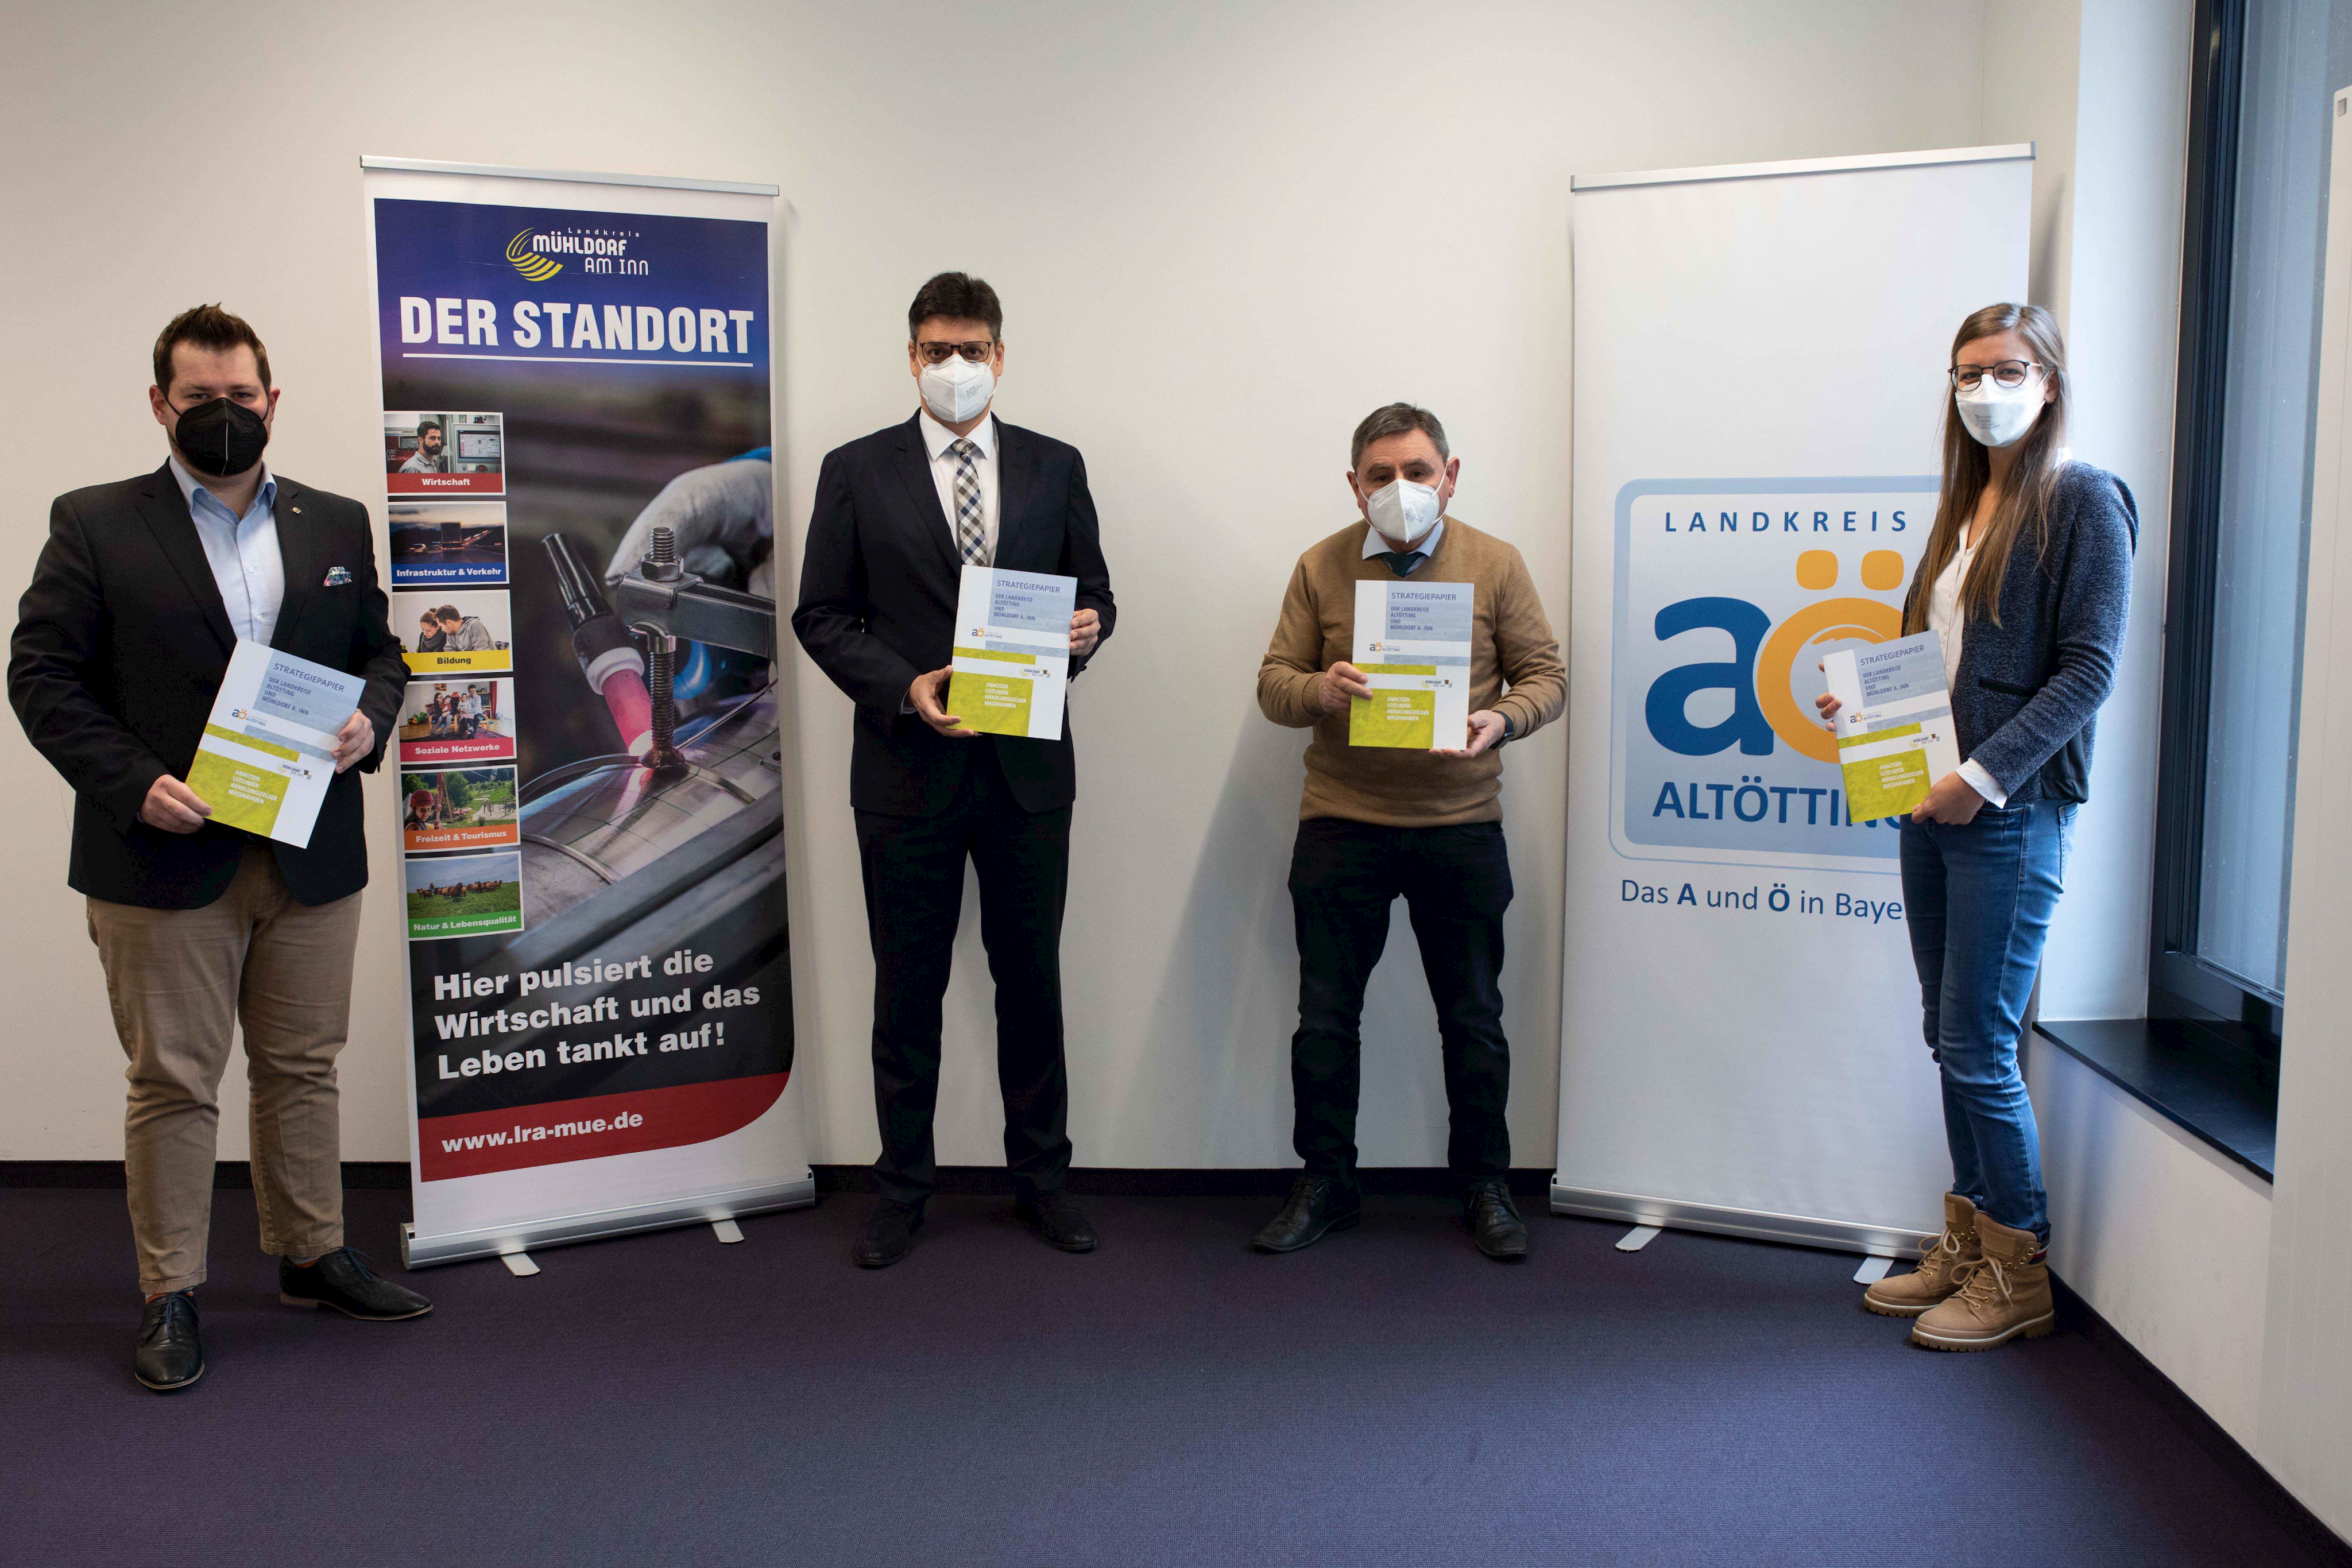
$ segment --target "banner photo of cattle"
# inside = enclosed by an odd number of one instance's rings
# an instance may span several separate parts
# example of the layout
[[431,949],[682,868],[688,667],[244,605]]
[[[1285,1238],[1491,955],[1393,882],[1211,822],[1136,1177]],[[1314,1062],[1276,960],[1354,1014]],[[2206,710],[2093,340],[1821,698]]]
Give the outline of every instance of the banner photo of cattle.
[[519,852],[457,856],[409,860],[404,865],[408,936],[411,941],[455,936],[521,932],[525,927]]
[[391,496],[443,496],[484,497],[504,495],[506,488],[504,416],[501,413],[386,411],[383,417],[387,493]]
[[513,681],[509,678],[480,677],[412,682],[406,688],[398,732],[399,759],[403,766],[511,760],[516,755]]
[[[499,410],[508,586],[396,591],[394,630],[409,648],[411,716],[435,684],[506,675],[496,711],[513,724],[514,842],[530,929],[472,928],[409,951],[421,1176],[425,1180],[703,1142],[755,1121],[781,1098],[793,1057],[778,690],[768,225],[751,221],[387,198],[373,202],[383,410]],[[591,1102],[625,1103],[647,1120],[635,1134],[571,1138],[460,1159],[442,1147],[476,1120]],[[403,725],[403,812],[415,779],[467,776],[471,756],[413,770]],[[462,1059],[493,1049],[524,1068],[463,1075]],[[403,841],[442,847],[431,800]],[[434,413],[463,465],[466,416]],[[425,502],[428,494],[393,484],[391,503]],[[385,414],[386,456],[389,463],[402,424]],[[530,235],[557,235],[564,246],[531,252]],[[454,647],[441,609],[459,612]]]
[[393,588],[504,586],[508,580],[506,505],[502,502],[394,501],[387,506],[390,580]]
[[518,844],[516,768],[504,767],[401,773],[404,850],[408,853]]
[[509,595],[506,591],[437,590],[430,591],[396,591],[391,595],[393,632],[399,638],[411,673],[420,674],[473,671],[508,671],[513,668],[513,637]]

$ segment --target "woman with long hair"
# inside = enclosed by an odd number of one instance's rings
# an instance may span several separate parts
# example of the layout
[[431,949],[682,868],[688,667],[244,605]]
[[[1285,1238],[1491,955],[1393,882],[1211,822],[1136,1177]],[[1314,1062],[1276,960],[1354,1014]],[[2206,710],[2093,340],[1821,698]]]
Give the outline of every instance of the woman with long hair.
[[[2070,393],[2063,340],[2053,317],[2039,307],[1998,303],[1969,315],[1953,342],[1938,508],[1905,607],[1904,633],[1939,633],[1961,763],[1898,825],[1905,912],[1922,990],[1925,1039],[1938,1066],[1953,1178],[1942,1234],[1923,1243],[1921,1267],[1870,1286],[1864,1302],[1873,1312],[1912,1320],[1911,1339],[1932,1349],[1979,1350],[2049,1333],[2054,1318],[2045,1259],[2050,1228],[2032,1108],[2018,1064],[2019,1038],[2058,899],[2074,812],[2086,797],[2096,712],[2111,689],[2126,622],[2137,517],[2130,493],[2112,474],[2069,458],[2064,444]],[[1817,700],[1824,719],[1839,706],[1826,695]]]

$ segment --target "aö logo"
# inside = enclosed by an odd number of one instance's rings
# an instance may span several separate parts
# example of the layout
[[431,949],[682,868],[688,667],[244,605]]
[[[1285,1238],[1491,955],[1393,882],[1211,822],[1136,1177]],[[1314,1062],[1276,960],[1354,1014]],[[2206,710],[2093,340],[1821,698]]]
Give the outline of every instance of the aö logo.
[[1903,597],[1932,515],[1934,477],[1642,482],[1623,487],[1617,509],[1612,826],[1620,850],[1631,855],[1801,865],[1885,860],[1895,852],[1895,834],[1848,820],[1833,740],[1816,717],[1820,655],[1835,645],[1899,637]]
[[547,256],[534,252],[529,244],[534,236],[532,231],[527,228],[513,236],[506,250],[506,257],[524,278],[534,282],[546,280],[562,271],[562,264]]
[[[1815,668],[1821,653],[1842,642],[1884,642],[1901,635],[1901,609],[1882,600],[1846,596],[1813,601],[1775,625],[1761,607],[1741,598],[1706,597],[1682,601],[1658,611],[1654,626],[1661,642],[1704,626],[1728,632],[1736,650],[1733,661],[1684,664],[1654,680],[1644,700],[1644,720],[1657,742],[1678,754],[1706,757],[1736,746],[1746,755],[1770,755],[1775,737],[1801,754],[1829,763],[1836,759],[1835,741],[1795,695],[1801,671]],[[1859,564],[1860,586],[1884,593],[1902,590],[1906,570],[1902,554],[1890,549],[1864,552]],[[1835,550],[1816,549],[1800,553],[1792,574],[1800,589],[1818,592],[1836,588],[1843,568]],[[1732,693],[1731,714],[1718,723],[1700,727],[1687,717],[1690,697],[1715,687]]]

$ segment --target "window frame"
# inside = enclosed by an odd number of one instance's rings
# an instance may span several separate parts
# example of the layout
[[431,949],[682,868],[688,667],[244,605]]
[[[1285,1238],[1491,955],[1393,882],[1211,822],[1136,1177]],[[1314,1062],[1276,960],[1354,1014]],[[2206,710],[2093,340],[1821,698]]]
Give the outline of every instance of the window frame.
[[2228,977],[2198,957],[2217,586],[2240,131],[2245,64],[2246,0],[2197,0],[2192,47],[2177,395],[2158,771],[2147,1017],[2175,1021],[2187,1040],[2224,1058],[2276,1068],[2285,999]]

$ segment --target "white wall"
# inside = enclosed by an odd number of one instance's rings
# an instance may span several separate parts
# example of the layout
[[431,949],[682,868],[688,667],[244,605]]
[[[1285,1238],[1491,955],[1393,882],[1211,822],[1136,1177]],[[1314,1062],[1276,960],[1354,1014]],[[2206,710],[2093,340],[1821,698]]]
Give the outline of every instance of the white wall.
[[[145,469],[161,456],[142,404],[147,345],[173,309],[218,298],[257,320],[286,391],[273,458],[313,485],[373,496],[374,406],[356,157],[362,153],[774,181],[789,197],[780,553],[793,561],[819,456],[832,445],[907,414],[902,310],[923,276],[953,266],[989,277],[1008,302],[1004,416],[1076,442],[1088,457],[1121,604],[1121,630],[1075,696],[1082,768],[1066,958],[1077,1156],[1086,1165],[1268,1165],[1288,1160],[1286,1056],[1295,977],[1283,882],[1304,739],[1256,716],[1251,682],[1291,560],[1349,515],[1340,483],[1348,430],[1370,406],[1403,396],[1440,410],[1465,461],[1458,513],[1520,544],[1557,620],[1566,610],[1568,180],[1570,173],[1972,144],[1979,136],[1979,9],[1974,5],[500,5],[469,13],[466,41],[421,46],[381,8],[249,7],[226,50],[215,16],[165,5],[18,8],[0,66],[1,198],[16,220],[1,256],[18,370],[0,385],[0,580],[27,574],[54,492]],[[0,781],[30,829],[3,844],[17,1026],[0,1037],[0,1159],[119,1155],[120,1069],[91,951],[63,885],[67,792],[11,726],[0,727]],[[791,814],[796,988],[816,1160],[858,1163],[875,1152],[866,1040],[870,977],[846,810],[847,704],[798,659],[791,662],[799,784]],[[1506,795],[1517,887],[1506,983],[1518,1063],[1511,1121],[1520,1163],[1543,1164],[1553,1133],[1564,761],[1556,732],[1512,751]],[[1442,1164],[1444,1115],[1430,1007],[1402,935],[1371,989],[1362,1146],[1369,1164]],[[368,914],[346,1093],[347,1157],[404,1158],[398,1029],[402,946],[389,899]],[[951,1000],[941,1158],[1000,1160],[980,952],[968,929]],[[376,834],[376,883],[393,879],[389,833]]]
[[2052,1263],[2064,1281],[2246,1448],[2255,1448],[2273,1231],[2271,1185],[2210,1148],[2062,1051],[2037,1041],[2027,1070],[2042,1136],[2053,1230]]
[[2258,1456],[2310,1507],[2341,1533],[2352,1534],[2352,1364],[2344,1350],[2352,1328],[2352,1052],[2347,1052],[2346,1019],[2352,1017],[2352,974],[2343,956],[2352,939],[2352,835],[2333,788],[2352,774],[2352,299],[2343,282],[2352,272],[2352,90],[2338,90],[2331,180],[2326,300],[2308,556],[2296,826],[2289,915],[2288,1010],[2282,1045],[2279,1145]]

